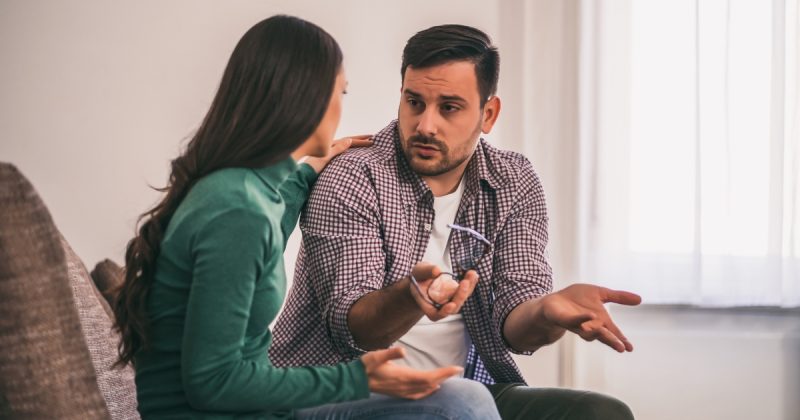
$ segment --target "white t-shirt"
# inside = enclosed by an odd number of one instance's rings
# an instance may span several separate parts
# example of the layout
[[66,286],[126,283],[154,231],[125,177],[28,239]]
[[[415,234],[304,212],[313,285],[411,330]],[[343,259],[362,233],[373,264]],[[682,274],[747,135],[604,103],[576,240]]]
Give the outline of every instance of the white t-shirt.
[[[431,369],[451,365],[464,366],[471,341],[461,314],[454,314],[436,322],[431,321],[424,316],[403,336],[395,344],[404,347],[406,351],[406,357],[395,362],[419,369]],[[451,229],[446,226],[455,220],[456,215],[464,190],[463,180],[453,193],[439,197],[434,197],[434,218],[429,242],[422,260],[435,264],[444,272],[454,272],[450,259],[448,241]]]

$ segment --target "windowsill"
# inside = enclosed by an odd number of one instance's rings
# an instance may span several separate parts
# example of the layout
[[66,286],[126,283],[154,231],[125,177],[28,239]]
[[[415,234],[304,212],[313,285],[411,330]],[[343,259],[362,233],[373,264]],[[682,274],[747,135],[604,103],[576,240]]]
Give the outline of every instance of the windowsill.
[[[800,308],[786,308],[771,306],[705,306],[685,304],[651,304],[643,303],[637,308],[644,308],[651,311],[685,311],[710,312],[720,314],[724,313],[741,314],[796,314],[800,315]],[[636,309],[634,308],[624,308],[627,309]]]
[[728,334],[750,333],[755,334],[800,334],[800,308],[755,307],[727,308],[710,308],[685,305],[664,305],[644,304],[637,307],[629,307],[611,304],[608,308],[614,320],[625,333],[652,333],[660,331],[675,331],[704,333],[709,332]]

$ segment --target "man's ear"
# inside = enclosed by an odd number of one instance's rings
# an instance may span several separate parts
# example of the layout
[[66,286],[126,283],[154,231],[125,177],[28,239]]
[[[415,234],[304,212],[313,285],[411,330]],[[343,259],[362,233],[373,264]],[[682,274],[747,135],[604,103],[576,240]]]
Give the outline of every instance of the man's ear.
[[501,108],[501,102],[499,96],[493,96],[488,99],[483,108],[483,112],[481,124],[481,131],[485,134],[489,134],[495,123],[499,115]]

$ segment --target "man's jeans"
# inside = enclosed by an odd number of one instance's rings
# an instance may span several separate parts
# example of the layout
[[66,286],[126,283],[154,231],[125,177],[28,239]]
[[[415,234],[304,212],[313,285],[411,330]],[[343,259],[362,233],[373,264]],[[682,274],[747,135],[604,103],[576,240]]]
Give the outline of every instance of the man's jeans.
[[419,400],[408,400],[373,394],[369,399],[325,405],[296,411],[295,415],[297,419],[327,419],[331,420],[348,419],[431,419],[460,419],[491,420],[500,418],[490,392],[483,384],[471,380],[460,378],[451,378],[442,383],[441,388],[430,396]]

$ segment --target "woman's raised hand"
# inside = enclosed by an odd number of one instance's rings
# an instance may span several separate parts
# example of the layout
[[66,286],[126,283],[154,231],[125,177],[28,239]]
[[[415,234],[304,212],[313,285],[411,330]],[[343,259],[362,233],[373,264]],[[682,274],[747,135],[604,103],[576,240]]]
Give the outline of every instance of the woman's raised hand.
[[350,136],[335,140],[332,142],[328,154],[324,157],[308,157],[303,161],[309,165],[319,174],[332,159],[351,147],[361,147],[370,146],[374,143],[370,139],[371,135],[358,135],[356,136]]
[[404,348],[395,347],[384,350],[379,350],[366,353],[361,358],[366,370],[370,392],[414,400],[426,397],[436,391],[444,380],[463,372],[463,368],[456,366],[449,366],[427,371],[418,370],[396,364],[391,361],[404,357]]

